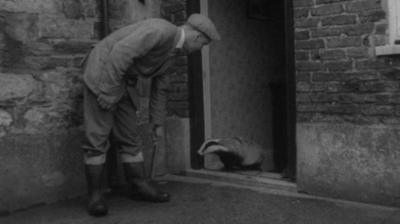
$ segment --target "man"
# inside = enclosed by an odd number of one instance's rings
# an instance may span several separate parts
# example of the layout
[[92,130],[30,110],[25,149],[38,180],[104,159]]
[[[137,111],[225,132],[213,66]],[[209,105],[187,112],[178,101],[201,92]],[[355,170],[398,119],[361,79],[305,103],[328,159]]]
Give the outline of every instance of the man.
[[122,28],[112,33],[97,44],[91,52],[87,60],[84,75],[85,88],[84,93],[84,107],[85,141],[83,145],[89,194],[88,207],[89,214],[95,216],[105,215],[109,212],[101,191],[101,181],[106,159],[106,153],[110,146],[110,137],[117,144],[127,181],[141,198],[153,202],[168,202],[170,197],[168,193],[160,192],[153,188],[145,178],[144,169],[142,146],[138,138],[136,111],[138,107],[138,98],[135,85],[138,77],[152,78],[150,106],[150,121],[153,132],[158,137],[162,131],[162,126],[166,112],[168,77],[164,73],[171,63],[177,49],[190,53],[199,50],[213,40],[219,40],[220,37],[213,23],[205,16],[198,14],[192,14],[183,26],[178,27],[162,19],[148,19]]

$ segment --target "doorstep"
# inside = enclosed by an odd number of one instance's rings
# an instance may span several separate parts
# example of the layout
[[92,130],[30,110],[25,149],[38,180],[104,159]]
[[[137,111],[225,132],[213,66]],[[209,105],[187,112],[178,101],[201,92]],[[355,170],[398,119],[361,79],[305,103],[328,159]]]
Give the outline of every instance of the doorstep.
[[297,184],[281,179],[279,174],[262,172],[262,173],[234,173],[217,171],[207,170],[197,170],[189,169],[184,172],[184,176],[192,177],[217,181],[240,185],[244,185],[250,187],[259,187],[266,188],[271,190],[275,190],[291,192],[297,192]]
[[[286,197],[301,199],[307,199],[331,202],[339,206],[354,207],[381,212],[392,212],[394,213],[392,218],[398,220],[400,224],[400,208],[353,201],[331,198],[300,193],[297,190],[297,186],[295,183],[283,180],[275,180],[276,175],[272,173],[272,178],[245,176],[243,174],[229,173],[219,171],[201,170],[194,170],[190,169],[178,175],[167,174],[154,179],[160,184],[165,184],[170,181],[199,184],[210,184],[214,186],[228,186],[236,188],[247,189],[266,194],[278,195]],[[264,176],[271,176],[271,173],[264,173]]]

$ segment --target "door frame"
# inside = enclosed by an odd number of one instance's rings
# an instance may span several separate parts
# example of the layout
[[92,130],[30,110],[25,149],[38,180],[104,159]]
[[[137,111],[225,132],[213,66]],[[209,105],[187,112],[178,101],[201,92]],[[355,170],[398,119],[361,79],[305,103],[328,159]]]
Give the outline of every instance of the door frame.
[[[188,55],[188,68],[189,96],[190,134],[190,163],[192,169],[202,169],[204,166],[204,161],[203,157],[198,154],[197,151],[205,140],[205,133],[204,98],[203,77],[202,52],[196,52]],[[200,13],[200,0],[187,0],[187,14],[189,15],[193,13]]]
[[[211,111],[210,88],[210,71],[209,50],[208,46],[202,49],[202,51],[189,56],[188,59],[189,84],[190,90],[190,125],[191,147],[190,151],[191,165],[191,169],[200,169],[204,168],[204,159],[196,153],[205,139],[211,138]],[[285,62],[286,86],[286,101],[285,109],[286,107],[287,118],[285,123],[288,155],[288,166],[287,173],[292,180],[295,180],[297,163],[296,144],[296,96],[295,73],[294,45],[293,5],[292,0],[284,0],[285,10],[285,19],[284,23],[285,27],[285,49],[286,53]],[[208,15],[208,0],[187,0],[187,15],[200,12],[204,15]]]

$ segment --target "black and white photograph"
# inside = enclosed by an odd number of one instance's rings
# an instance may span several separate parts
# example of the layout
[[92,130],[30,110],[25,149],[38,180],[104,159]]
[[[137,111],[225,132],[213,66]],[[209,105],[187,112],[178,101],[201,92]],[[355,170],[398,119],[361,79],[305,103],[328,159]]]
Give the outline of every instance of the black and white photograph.
[[400,224],[400,0],[0,0],[0,224]]

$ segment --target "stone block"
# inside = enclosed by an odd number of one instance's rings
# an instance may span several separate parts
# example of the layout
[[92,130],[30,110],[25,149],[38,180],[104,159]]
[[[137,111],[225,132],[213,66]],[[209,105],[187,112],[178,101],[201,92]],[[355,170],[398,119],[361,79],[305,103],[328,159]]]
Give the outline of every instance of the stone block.
[[326,85],[321,83],[313,83],[302,81],[300,81],[296,83],[296,90],[298,93],[305,92],[318,92],[325,91],[326,89]]
[[11,115],[6,111],[4,110],[0,110],[0,126],[5,127],[9,127],[13,121],[13,119]]
[[328,38],[327,41],[327,47],[330,48],[354,47],[358,47],[361,46],[362,42],[361,38],[359,37],[350,37],[340,38],[333,37],[335,38]]
[[384,116],[393,115],[396,110],[396,107],[393,105],[367,105],[365,104],[361,106],[362,110],[361,109],[361,114],[365,115]]
[[311,88],[310,80],[305,80],[307,81],[297,81],[296,84],[296,91],[297,93],[306,92],[310,92]]
[[303,31],[296,31],[295,34],[295,39],[298,40],[308,40],[310,37],[309,31],[307,30]]
[[38,38],[38,30],[37,25],[38,19],[38,15],[33,13],[13,12],[0,12],[0,24],[7,37],[15,41],[21,42],[21,43],[25,44]]
[[334,71],[332,72],[339,71],[351,71],[353,68],[353,62],[351,61],[337,61],[333,62],[327,62],[323,65],[329,70],[327,71]]
[[359,12],[359,16],[360,20],[361,23],[376,22],[387,19],[386,18],[386,13],[382,10],[378,10],[374,11],[363,11]]
[[319,25],[320,21],[320,19],[308,18],[310,19],[296,19],[295,22],[295,27],[298,28],[306,28],[317,27]]
[[399,86],[400,85],[396,82],[388,81],[364,81],[366,82],[362,82],[362,84],[359,89],[359,91],[364,92],[378,93],[385,92],[395,92],[398,90]]
[[23,98],[28,96],[34,91],[38,84],[36,80],[30,75],[26,74],[14,74],[0,73],[0,86],[2,86],[2,88],[0,88],[0,101],[6,101],[10,100]]
[[296,41],[295,44],[295,48],[300,50],[301,49],[314,49],[323,48],[325,47],[325,43],[324,40],[320,39],[314,39],[312,40],[304,40]]
[[58,69],[60,70],[48,71],[41,73],[38,77],[42,82],[43,90],[43,94],[41,97],[41,99],[48,101],[60,103],[65,101],[74,100],[82,100],[83,85],[82,76],[82,71],[74,69]]
[[22,68],[21,64],[23,64],[24,57],[27,53],[22,42],[16,40],[11,38],[3,33],[0,33],[0,63],[1,67],[6,68],[13,68],[18,67]]
[[336,16],[333,16],[324,18],[321,20],[322,24],[322,26],[338,25],[342,25],[355,24],[357,21],[357,17],[354,15],[340,15]]
[[370,56],[369,52],[369,48],[364,47],[361,47],[357,48],[348,48],[347,51],[347,56],[350,58],[369,58]]
[[27,133],[31,133],[31,134],[43,132],[44,130],[44,124],[48,119],[47,120],[47,115],[50,111],[47,109],[43,109],[35,107],[26,112],[24,115],[24,119],[26,123],[25,126],[26,126],[24,131]]
[[322,60],[341,60],[345,59],[345,51],[340,49],[341,50],[323,50],[320,52],[320,56]]
[[66,55],[60,54],[62,55],[58,55],[52,54],[53,55],[35,56],[28,56],[24,58],[24,65],[30,68],[37,70],[47,70],[64,67],[65,68],[73,67],[75,63],[75,56],[66,54]]
[[324,71],[325,69],[322,63],[318,62],[306,62],[300,61],[302,62],[296,62],[296,70],[299,71]]
[[321,59],[321,52],[324,50],[322,49],[314,49],[316,50],[312,50],[311,49],[310,54],[311,61],[320,61]]
[[99,15],[97,8],[99,3],[98,2],[97,4],[95,0],[63,0],[60,4],[61,12],[67,17],[65,18],[74,19],[83,19],[89,17],[94,17],[98,15]]
[[109,3],[110,5],[109,10],[109,14],[111,19],[121,20],[125,20],[127,22],[124,24],[129,24],[145,19],[145,18],[160,17],[161,4],[164,4],[163,1],[155,0],[146,0],[146,4],[142,4],[140,1],[122,0],[110,0]]
[[320,82],[337,81],[358,80],[375,80],[379,78],[379,74],[376,72],[317,72],[313,74],[312,79],[313,81]]
[[20,12],[41,13],[48,13],[50,14],[54,13],[58,13],[60,9],[60,1],[56,0],[17,0],[19,1],[11,0],[0,0],[0,8],[5,11],[14,12]]
[[384,70],[390,68],[389,66],[388,68],[388,64],[386,61],[382,60],[374,60],[370,59],[372,60],[360,60],[356,62],[356,69],[361,70]]
[[13,122],[13,118],[12,118],[11,114],[4,110],[1,110],[0,108],[0,138],[5,136],[7,132],[7,131],[12,123]]
[[65,40],[66,39],[63,39],[59,40],[54,40],[50,41],[50,44],[52,44],[54,48],[54,49],[57,53],[70,54],[77,54],[82,53],[84,54],[88,52],[94,45],[94,44],[98,42],[93,40],[71,39]]
[[374,35],[373,37],[372,35],[373,45],[374,46],[383,46],[387,44],[388,42],[389,44],[389,39],[387,35]]
[[384,71],[380,74],[384,77],[383,78],[390,80],[400,80],[400,70],[398,69],[389,69],[391,70]]
[[95,21],[90,19],[82,20],[67,19],[61,16],[47,15],[43,14],[39,16],[38,26],[39,32],[39,36],[42,38],[57,38],[80,39],[91,39],[94,35],[93,29],[93,25]]
[[307,72],[297,72],[296,75],[296,81],[300,81],[309,82],[311,81],[311,73]]
[[299,97],[299,101],[297,102],[308,103],[335,103],[339,100],[338,99],[337,95],[333,94],[321,93],[316,93],[312,94],[306,93],[301,93],[303,94],[298,94],[297,97]]
[[346,4],[345,5],[345,10],[348,12],[361,12],[371,10],[382,9],[381,1],[379,0],[360,0],[362,1],[357,1],[349,2]]
[[372,33],[374,28],[374,24],[370,23],[366,23],[368,24],[362,24],[352,25],[337,27],[322,28],[312,29],[311,31],[311,35],[313,38],[318,37],[338,36],[342,35],[353,36],[360,36],[364,34],[368,34]]
[[53,48],[49,43],[41,42],[30,42],[25,45],[27,48],[27,55],[40,56],[47,56],[53,53]]
[[309,9],[305,8],[296,8],[298,9],[294,9],[294,18],[304,18],[308,17],[309,13]]
[[376,34],[380,34],[382,35],[386,34],[388,28],[388,24],[384,23],[385,24],[377,24],[375,30],[376,28],[375,32]]
[[345,2],[349,0],[316,0],[316,3],[317,5],[322,4],[327,4],[341,2]]
[[[77,101],[73,103],[60,100],[59,102],[53,104],[51,108],[49,105],[39,106],[34,106],[26,111],[22,118],[23,120],[24,126],[22,130],[13,129],[12,131],[25,133],[30,134],[38,134],[51,133],[61,129],[66,129],[70,127],[77,127],[82,126],[82,110],[81,105],[74,105],[74,103],[81,104],[82,102],[77,100]],[[21,129],[20,126],[16,128]]]
[[321,16],[330,15],[339,14],[343,12],[343,9],[342,4],[328,4],[330,5],[325,5],[314,8],[311,11],[311,15],[314,16]]
[[295,59],[299,61],[305,61],[309,60],[309,52],[307,51],[296,51],[295,54]]
[[296,7],[307,7],[312,6],[314,5],[314,1],[312,0],[295,0],[293,1],[293,5],[296,9]]
[[34,205],[45,203],[50,203],[86,194],[86,182],[84,176],[84,169],[80,147],[83,133],[76,129],[71,129],[64,131],[66,129],[61,129],[49,134],[40,134],[36,135],[20,134],[9,134],[0,139],[0,181],[2,184],[0,188],[0,197],[2,200],[2,209],[9,211],[13,211],[30,207]]
[[400,183],[395,177],[399,175],[400,171],[397,159],[399,157],[397,148],[399,143],[399,130],[394,126],[368,125],[357,125],[341,122],[312,124],[308,122],[298,124],[297,134],[298,156],[298,186],[301,191],[319,195],[394,206],[399,206],[400,202],[397,197],[400,193],[398,187]]

